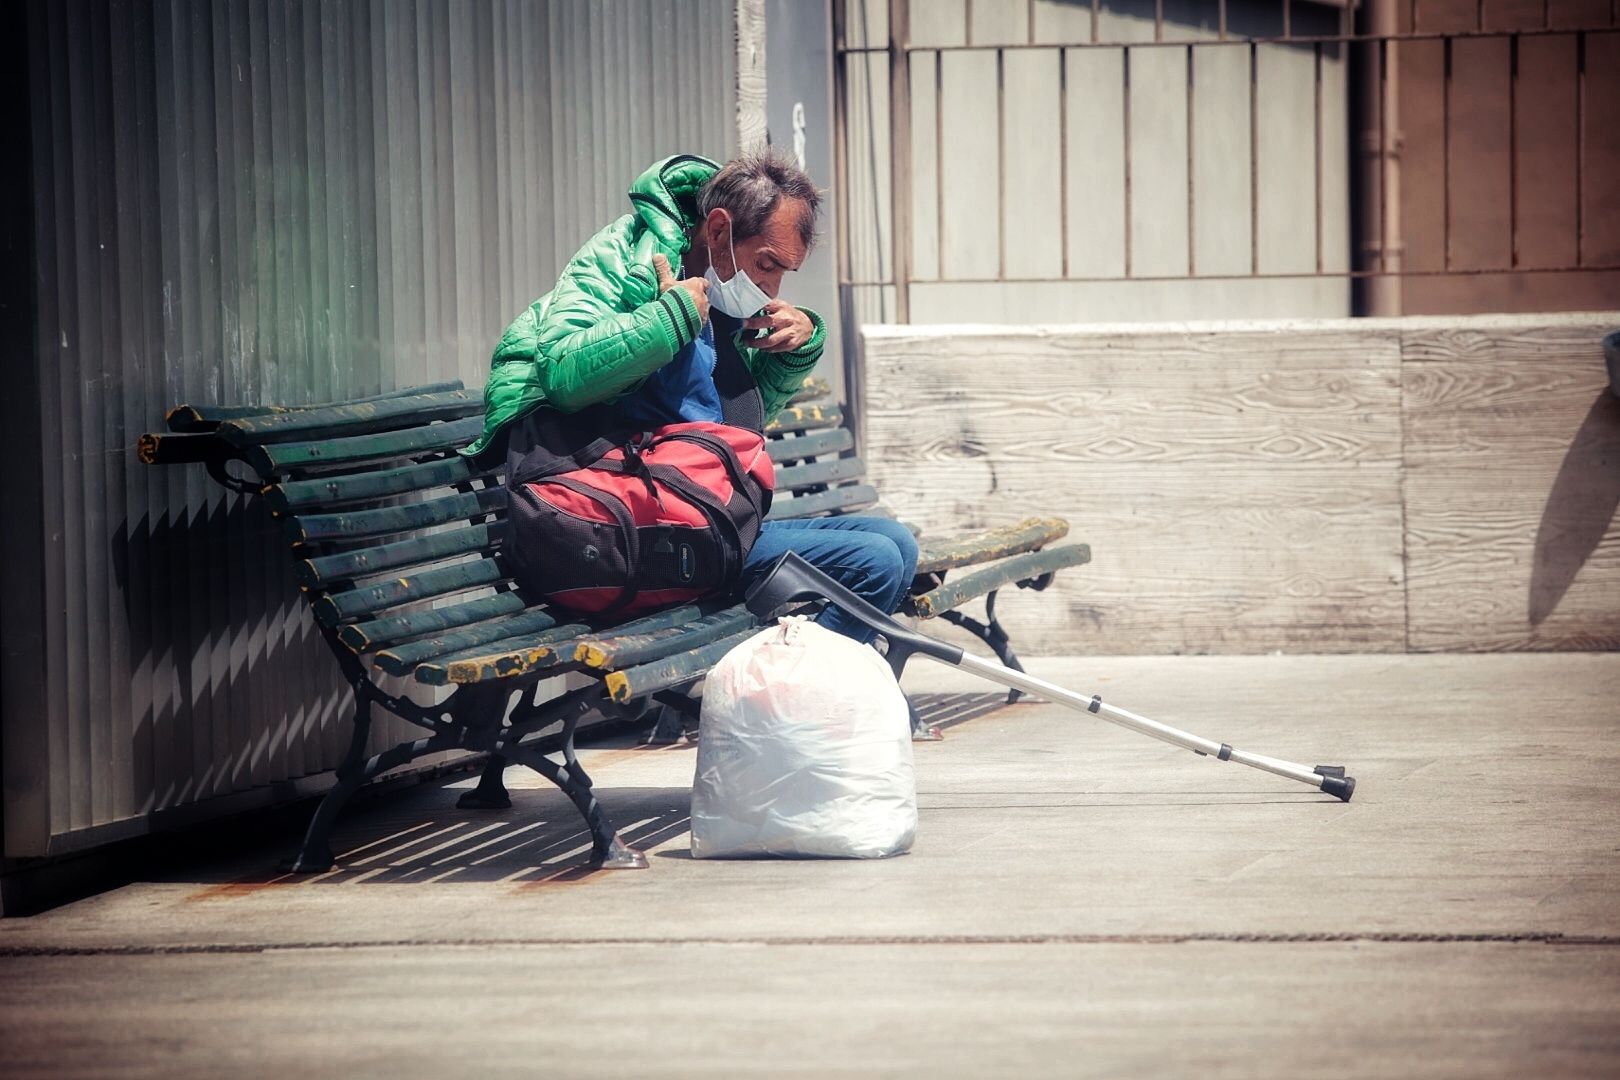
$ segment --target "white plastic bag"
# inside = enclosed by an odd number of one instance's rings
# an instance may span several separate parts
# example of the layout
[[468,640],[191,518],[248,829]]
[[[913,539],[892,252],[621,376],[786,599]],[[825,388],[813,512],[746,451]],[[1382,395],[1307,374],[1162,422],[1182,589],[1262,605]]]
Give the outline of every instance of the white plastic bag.
[[902,853],[912,846],[917,820],[909,709],[888,665],[874,650],[799,617],[786,618],[732,649],[708,674],[703,695],[691,813],[692,854],[697,858],[773,855],[872,858]]

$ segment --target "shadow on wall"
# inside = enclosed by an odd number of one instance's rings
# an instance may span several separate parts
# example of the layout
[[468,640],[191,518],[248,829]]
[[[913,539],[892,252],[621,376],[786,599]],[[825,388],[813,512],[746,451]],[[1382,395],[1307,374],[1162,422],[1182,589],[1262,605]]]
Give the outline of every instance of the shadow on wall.
[[282,531],[259,499],[212,499],[208,505],[124,520],[109,541],[111,562],[122,606],[132,684],[128,702],[135,795],[142,813],[323,771],[341,750],[347,689],[300,597]]
[[209,504],[122,521],[110,540],[109,555],[128,628],[131,665],[172,656],[183,680],[191,681],[191,665],[199,659],[198,643],[215,638],[227,639],[248,629],[263,614],[248,609],[248,603],[278,584],[296,590],[296,582],[270,557],[280,532],[259,500],[227,497],[211,500]]
[[1545,506],[1536,537],[1529,600],[1529,620],[1532,627],[1538,626],[1556,609],[1577,574],[1608,531],[1620,500],[1620,399],[1605,388],[1591,406],[1562,463]]

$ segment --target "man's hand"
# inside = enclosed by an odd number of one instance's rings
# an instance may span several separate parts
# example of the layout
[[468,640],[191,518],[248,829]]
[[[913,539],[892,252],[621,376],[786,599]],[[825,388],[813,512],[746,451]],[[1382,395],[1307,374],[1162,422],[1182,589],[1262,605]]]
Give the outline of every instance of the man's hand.
[[706,279],[699,277],[677,280],[668,260],[663,254],[654,254],[653,259],[660,295],[671,288],[679,287],[688,291],[694,300],[700,319],[700,324],[708,322],[710,306],[707,295],[708,283]]
[[762,313],[741,322],[746,329],[767,331],[763,336],[748,341],[749,346],[772,352],[783,352],[795,350],[806,344],[813,335],[815,327],[809,316],[781,299],[772,299],[766,305]]

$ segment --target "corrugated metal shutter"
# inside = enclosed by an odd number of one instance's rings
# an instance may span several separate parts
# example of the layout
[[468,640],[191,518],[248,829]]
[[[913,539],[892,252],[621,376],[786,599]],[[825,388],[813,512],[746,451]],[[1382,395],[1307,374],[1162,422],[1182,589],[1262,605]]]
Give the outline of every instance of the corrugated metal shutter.
[[[577,243],[623,211],[628,182],[656,157],[684,150],[725,159],[735,146],[735,15],[730,0],[458,4],[447,0],[116,4],[100,0],[32,0],[26,18],[35,256],[37,431],[13,449],[13,477],[40,506],[39,520],[10,520],[6,657],[5,824],[7,856],[40,855],[150,828],[154,817],[212,813],[289,794],[287,782],[332,768],[346,736],[348,697],[289,576],[285,546],[264,511],[220,490],[201,470],[139,466],[130,448],[176,402],[307,402],[362,395],[449,376],[480,386],[494,340],[520,308],[545,290]],[[30,403],[12,398],[6,417],[26,416]]]

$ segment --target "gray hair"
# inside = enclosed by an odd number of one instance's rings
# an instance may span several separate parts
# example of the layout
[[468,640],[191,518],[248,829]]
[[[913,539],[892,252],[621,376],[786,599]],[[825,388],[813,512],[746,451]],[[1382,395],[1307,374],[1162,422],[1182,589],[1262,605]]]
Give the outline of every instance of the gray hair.
[[697,198],[700,216],[705,219],[716,208],[726,209],[732,217],[734,243],[759,235],[783,198],[797,199],[805,206],[799,224],[799,235],[807,250],[814,244],[815,224],[822,196],[807,174],[785,153],[768,147],[744,154],[724,165],[704,187]]

